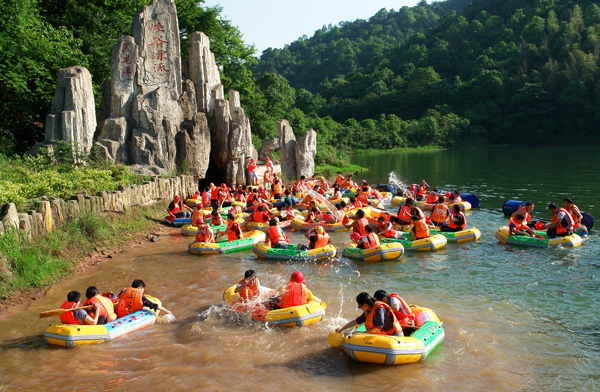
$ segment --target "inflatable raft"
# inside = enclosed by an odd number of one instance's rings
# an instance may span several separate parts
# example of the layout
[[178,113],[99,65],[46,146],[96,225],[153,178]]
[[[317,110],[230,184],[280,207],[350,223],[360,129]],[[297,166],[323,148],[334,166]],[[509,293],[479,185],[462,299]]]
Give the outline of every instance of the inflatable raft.
[[187,225],[191,224],[191,219],[190,217],[184,218],[176,218],[171,216],[167,216],[166,218],[165,216],[165,223],[175,227],[181,227],[187,224]]
[[287,245],[287,249],[282,249],[272,248],[264,242],[259,242],[251,248],[257,257],[269,260],[271,260],[305,261],[327,259],[325,258],[335,257],[337,253],[337,249],[333,245],[329,244],[324,247],[310,250],[298,250],[297,245],[289,244]]
[[[190,224],[186,224],[188,225],[184,225],[181,229],[181,233],[184,235],[191,236],[196,236],[198,231],[198,227],[197,226],[193,226]],[[210,224],[209,225],[215,234],[216,236],[216,231],[221,231],[226,230],[227,226],[227,225],[226,221],[223,225],[218,225],[218,226]],[[241,219],[236,219],[235,222],[236,222],[240,225],[241,225],[245,222]]]
[[398,196],[394,196],[391,201],[392,206],[399,207],[405,204],[406,198],[404,197]]
[[[66,347],[72,347],[85,344],[99,343],[117,338],[149,326],[155,323],[157,315],[160,311],[155,314],[153,310],[143,309],[127,316],[119,318],[112,322],[102,325],[75,325],[59,323],[53,324],[48,327],[43,335],[48,344]],[[146,294],[147,299],[160,305],[161,301]]]
[[406,239],[406,240],[390,238],[380,238],[381,243],[399,243],[403,245],[406,251],[432,251],[440,249],[446,245],[448,241],[443,235],[439,234],[433,235],[427,238],[415,240]]
[[[522,201],[512,200],[509,199],[504,202],[502,208],[503,213],[509,216],[520,208],[525,206],[526,202]],[[594,224],[594,220],[593,216],[589,213],[584,211],[580,211],[582,218],[581,224],[587,228],[587,231],[589,231],[593,228]]]
[[[287,308],[268,311],[255,305],[252,309],[252,317],[255,321],[266,322],[280,326],[291,327],[300,327],[320,321],[324,317],[326,307],[325,303],[313,302],[308,303],[308,304]],[[236,286],[234,285],[223,293],[223,299],[226,305],[233,305],[235,301],[239,300],[239,295],[234,292]],[[234,310],[237,313],[243,312],[243,305]],[[268,291],[274,291],[270,289]]]
[[[460,207],[460,211],[463,212],[467,211],[471,209],[471,205],[469,202],[463,201],[464,202],[457,203],[453,203],[448,205],[448,208],[453,208],[454,205],[458,205]],[[432,211],[435,204],[429,204],[424,201],[419,201],[415,203],[420,208],[425,211]]]
[[473,227],[471,228],[456,232],[442,232],[437,228],[430,228],[429,230],[431,235],[435,235],[439,234],[444,236],[448,242],[459,243],[463,242],[476,241],[481,237],[481,232],[477,228]]
[[372,334],[367,334],[363,323],[344,337],[342,347],[349,357],[359,362],[375,363],[379,364],[394,365],[413,363],[425,360],[430,353],[443,342],[445,334],[441,323],[433,310],[411,306],[413,311],[416,315],[418,329],[409,336],[400,337]]
[[[270,227],[268,222],[265,223],[261,222],[249,221],[247,227],[248,230],[256,230],[264,232],[267,232],[269,228]],[[291,221],[287,220],[283,221],[279,221],[277,225],[279,227],[283,229],[284,229],[291,226]]]
[[396,240],[396,242],[389,242],[370,249],[359,249],[354,241],[349,241],[344,244],[344,248],[342,254],[343,256],[352,260],[355,260],[371,262],[384,261],[397,259],[403,256],[405,247]]
[[298,217],[291,222],[291,226],[295,229],[301,231],[307,231],[317,226],[318,225],[324,228],[325,231],[330,232],[340,232],[349,230],[340,222],[332,224],[320,222],[318,223],[306,223],[303,217]]
[[197,199],[191,198],[190,199],[186,199],[184,202],[184,204],[191,208],[197,208],[195,207],[199,204],[202,204],[202,200],[201,199]]
[[243,232],[244,237],[235,241],[230,241],[226,239],[213,243],[196,242],[190,246],[189,251],[191,253],[200,255],[215,254],[222,254],[235,252],[252,248],[254,244],[265,240],[265,233],[258,231]]
[[544,237],[542,238],[514,235],[509,235],[508,227],[504,226],[497,230],[495,234],[496,238],[503,244],[520,245],[543,248],[556,247],[560,246],[563,247],[579,247],[582,243],[582,239],[579,235],[575,234],[563,237],[557,237],[552,239],[548,238],[546,233],[539,231],[535,231],[539,235]]

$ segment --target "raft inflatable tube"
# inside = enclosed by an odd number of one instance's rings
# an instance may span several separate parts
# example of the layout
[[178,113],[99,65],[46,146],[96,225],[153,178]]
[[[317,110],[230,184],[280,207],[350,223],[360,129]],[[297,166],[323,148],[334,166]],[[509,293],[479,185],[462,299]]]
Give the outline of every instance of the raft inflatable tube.
[[356,361],[361,362],[391,365],[396,365],[420,362],[426,359],[431,352],[443,342],[445,334],[441,323],[432,309],[411,306],[413,313],[417,313],[417,319],[421,318],[421,322],[416,323],[419,328],[409,336],[400,337],[374,334],[368,334],[363,324],[347,334],[343,340],[342,347],[348,356]]
[[[380,192],[383,197],[384,198],[380,200],[383,202],[389,202],[392,200],[393,194],[389,192]],[[377,200],[373,197],[369,197],[369,200]]]
[[443,248],[448,242],[447,238],[440,234],[435,235],[431,235],[430,237],[416,240],[405,239],[407,240],[391,238],[380,238],[381,243],[399,243],[403,245],[406,251],[434,251]]
[[430,228],[429,230],[431,235],[442,235],[446,238],[448,242],[457,243],[473,241],[479,240],[481,236],[481,232],[477,228],[473,227],[471,228],[456,232],[443,232],[438,228]]
[[243,232],[244,237],[235,241],[230,241],[227,239],[219,241],[215,243],[196,242],[190,246],[189,251],[191,253],[199,255],[220,254],[225,254],[250,249],[257,243],[265,240],[265,233],[258,231]]
[[405,204],[406,198],[404,197],[398,196],[394,196],[391,201],[392,206],[399,207]]
[[333,199],[335,200],[330,200],[330,203],[334,205],[342,202],[343,201],[347,203],[349,203],[349,198],[345,197],[341,197],[343,198]]
[[[267,232],[270,226],[268,222],[261,222],[249,221],[247,227],[248,230],[257,230],[263,232]],[[283,229],[287,228],[291,226],[291,221],[287,220],[283,221],[279,221],[277,225],[277,227]]]
[[[181,231],[182,235],[191,236],[196,236],[198,232],[198,228],[197,226],[193,226],[190,224],[186,225],[184,225],[181,229]],[[227,222],[222,225],[217,226],[210,224],[209,225],[215,234],[219,229],[221,231],[226,230],[227,226]],[[245,222],[241,219],[237,219],[234,221],[240,225],[241,225]]]
[[[322,320],[325,314],[326,305],[321,302],[313,302],[315,301],[303,305],[287,308],[268,311],[255,305],[252,309],[252,317],[255,321],[266,322],[277,325],[287,327],[301,327],[315,323]],[[223,299],[226,305],[232,305],[235,301],[239,300],[239,295],[235,292],[236,284],[223,293]],[[235,311],[237,313],[244,313],[245,304],[241,304]]]
[[384,261],[397,259],[403,256],[404,252],[404,246],[397,241],[394,243],[386,243],[370,249],[359,249],[354,241],[349,241],[344,244],[342,255],[347,258],[354,260],[372,262]]
[[[465,212],[470,210],[472,206],[469,202],[463,201],[464,202],[457,203],[453,203],[448,205],[448,208],[453,208],[454,205],[458,205],[460,208],[460,212]],[[424,201],[420,201],[416,202],[416,204],[420,208],[425,211],[432,211],[435,204],[431,204],[427,203]]]
[[371,216],[371,213],[373,209],[371,206],[367,206],[365,207],[357,208],[350,210],[346,212],[346,216],[350,219],[355,219],[356,217],[356,212],[360,209],[362,209],[363,210],[365,214],[365,218],[367,218]]
[[547,237],[546,233],[536,231],[537,235],[542,235],[544,238],[514,235],[509,235],[509,231],[507,225],[497,230],[495,234],[496,238],[503,244],[518,245],[522,245],[541,248],[558,247],[579,247],[582,243],[582,239],[579,235],[575,234],[563,237],[558,237],[551,239]]
[[[155,314],[153,310],[143,309],[129,315],[103,325],[77,325],[58,323],[50,325],[46,330],[44,334],[44,338],[48,344],[66,347],[72,347],[80,345],[104,342],[104,341],[111,340],[147,327],[155,323],[157,315],[160,311]],[[145,294],[146,298],[151,301],[160,305],[162,304],[158,299]]]
[[184,202],[184,204],[191,208],[196,208],[197,205],[202,203],[201,199],[197,199],[189,198],[191,199],[186,199]]
[[[277,199],[273,199],[269,200],[269,204],[270,203],[275,207],[282,206],[284,202],[284,200],[283,198],[279,200]],[[300,203],[302,199],[298,198],[294,198],[294,202],[293,205],[296,205]]]
[[[509,199],[504,202],[502,207],[502,211],[505,215],[509,216],[520,208],[525,206],[527,202]],[[579,210],[582,216],[582,220],[580,224],[585,225],[589,233],[593,227],[595,222],[593,217],[590,213]]]
[[171,216],[167,216],[166,218],[165,216],[165,223],[166,223],[174,227],[181,227],[187,224],[191,224],[191,219],[190,217],[184,218],[176,218]]
[[338,232],[349,231],[341,222],[337,222],[333,224],[320,222],[318,223],[306,223],[303,217],[298,217],[291,221],[291,226],[295,229],[299,231],[307,231],[317,226],[323,227],[326,232]]
[[375,188],[380,192],[387,192],[391,194],[394,194],[395,192],[396,191],[394,186],[389,184],[380,184]]
[[256,256],[263,259],[272,260],[303,261],[320,260],[335,257],[337,253],[336,247],[330,244],[326,245],[325,247],[309,250],[302,251],[297,249],[297,245],[288,244],[286,249],[271,248],[270,245],[266,245],[265,242],[260,242],[255,244],[252,249]]

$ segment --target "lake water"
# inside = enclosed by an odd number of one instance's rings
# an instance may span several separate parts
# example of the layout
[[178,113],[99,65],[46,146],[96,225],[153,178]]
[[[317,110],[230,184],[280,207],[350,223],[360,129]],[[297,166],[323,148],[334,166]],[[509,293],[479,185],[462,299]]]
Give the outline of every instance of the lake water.
[[[600,390],[600,328],[599,303],[600,248],[596,229],[578,249],[534,249],[501,245],[494,237],[495,230],[508,222],[499,209],[506,198],[535,201],[537,218],[550,218],[546,205],[571,196],[577,205],[596,216],[600,216],[595,198],[600,193],[598,147],[554,149],[505,149],[411,152],[353,157],[353,162],[373,169],[365,177],[370,183],[387,183],[391,170],[406,184],[426,179],[431,186],[478,194],[481,200],[480,208],[467,212],[468,225],[482,230],[480,242],[448,245],[435,253],[406,253],[401,260],[377,263],[354,262],[343,258],[317,263],[284,263],[259,260],[250,251],[218,256],[197,256],[187,253],[188,238],[180,236],[175,228],[155,242],[132,246],[101,265],[59,283],[42,298],[13,310],[0,321],[0,387],[9,390],[212,390],[363,391],[368,389],[414,391],[581,391]],[[326,345],[327,334],[334,328],[359,315],[354,299],[360,291],[373,292],[380,288],[399,293],[410,303],[433,308],[444,323],[446,340],[425,362],[395,367],[356,363],[339,350]],[[52,319],[37,319],[38,312],[59,307],[70,290],[84,291],[88,285],[118,292],[136,277],[145,280],[148,293],[162,299],[164,306],[173,311],[178,321],[171,324],[158,324],[111,342],[67,349],[46,346],[41,336]],[[304,328],[282,329],[260,325],[237,325],[220,316],[216,305],[222,304],[222,292],[241,279],[245,269],[256,269],[263,285],[278,288],[296,269],[303,272],[310,289],[328,304],[325,320]],[[340,248],[348,233],[333,234],[333,243]],[[300,232],[289,235],[293,243],[305,241]],[[570,157],[568,166],[562,157]]]

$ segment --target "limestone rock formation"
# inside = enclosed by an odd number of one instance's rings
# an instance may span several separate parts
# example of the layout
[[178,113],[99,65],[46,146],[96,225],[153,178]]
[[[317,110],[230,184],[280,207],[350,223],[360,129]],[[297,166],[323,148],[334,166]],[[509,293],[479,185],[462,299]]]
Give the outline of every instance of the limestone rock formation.
[[303,175],[308,178],[314,174],[314,160],[317,150],[317,133],[312,129],[308,129],[298,141],[295,146],[296,173],[298,178]]
[[221,85],[220,74],[216,64],[214,55],[210,50],[210,40],[203,32],[195,32],[190,39],[189,57],[188,64],[189,79],[194,83],[196,91],[196,99],[198,103],[198,110],[205,113],[213,112],[215,99],[224,99],[223,85]]
[[281,166],[282,172],[285,176],[292,177],[296,176],[297,173],[296,168],[296,139],[293,130],[288,121],[289,120],[282,119],[277,122],[277,131],[280,141],[280,148]]
[[263,160],[268,156],[274,151],[280,148],[280,141],[279,137],[275,137],[268,139],[264,140],[258,152],[258,158],[259,160]]

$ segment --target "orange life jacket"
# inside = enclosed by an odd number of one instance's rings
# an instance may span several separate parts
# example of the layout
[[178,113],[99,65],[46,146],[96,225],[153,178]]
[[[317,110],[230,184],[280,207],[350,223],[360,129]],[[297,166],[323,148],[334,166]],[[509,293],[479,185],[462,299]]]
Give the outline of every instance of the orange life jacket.
[[289,240],[278,226],[270,226],[268,230],[267,229],[267,234],[270,240],[272,245],[274,245],[278,242],[282,242],[289,243]]
[[405,205],[406,206],[402,206],[401,211],[400,209],[399,219],[405,222],[410,222],[412,218],[412,214],[410,209],[409,207]]
[[265,183],[270,183],[271,181],[271,173],[268,169],[267,171],[265,171],[263,178]]
[[435,204],[431,213],[430,218],[433,222],[437,223],[441,223],[445,222],[448,214],[448,208],[445,204],[441,203],[442,204],[438,203],[439,204]]
[[342,195],[340,191],[337,191],[337,193],[336,191],[332,197],[332,200],[342,199]]
[[426,238],[430,237],[430,234],[429,229],[425,221],[425,219],[421,219],[417,221],[413,221],[413,223],[415,230],[415,239],[419,239]]
[[311,249],[316,249],[325,247],[328,243],[330,237],[325,232],[324,234],[315,234],[317,235],[317,239],[314,244],[314,247]]
[[[565,217],[569,222],[570,227],[566,228],[560,224],[556,227],[556,233],[558,234],[562,234],[567,232],[569,228],[573,228],[574,226],[574,221],[570,214],[567,210],[563,208],[559,208],[559,212],[562,211],[565,213]],[[558,213],[552,216],[552,222],[556,224],[557,220]]]
[[437,197],[434,201],[434,196],[437,196],[437,193],[433,191],[431,191],[428,195],[426,201],[426,203],[431,204],[435,203],[437,201]]
[[215,188],[211,193],[211,200],[217,200],[219,204],[221,202],[222,196],[220,193],[221,188],[219,187],[215,187]]
[[282,303],[282,308],[286,308],[303,305],[307,303],[306,296],[307,298],[307,291],[306,287],[304,283],[292,282],[288,282],[286,289],[281,301]]
[[203,218],[204,214],[205,213],[201,210],[194,210],[191,216],[191,225],[195,227],[197,227],[197,221],[199,218]]
[[[399,300],[400,304],[400,311],[394,312],[394,314],[400,324],[409,325],[415,325],[415,318],[411,308],[401,297],[394,293],[391,293],[390,296]],[[401,310],[404,309],[404,312]]]
[[320,185],[323,190],[328,190],[330,189],[328,183],[325,181],[321,181]]
[[282,187],[280,183],[279,183],[272,185],[272,190],[273,194],[281,194],[282,192]]
[[522,210],[524,211],[520,212],[520,213],[524,215],[524,222],[525,224],[529,223],[531,219],[531,215],[527,212],[526,207],[522,207],[517,210],[518,212]]
[[351,189],[353,186],[353,181],[349,179],[346,179],[342,184],[342,188],[347,189]]
[[[78,320],[74,315],[74,311],[70,311],[64,313],[60,315],[60,319],[62,323],[66,324],[79,325],[83,325],[86,323],[85,322]],[[71,309],[77,307],[77,303],[73,302],[65,301],[61,307],[61,309]]]
[[515,219],[517,218],[510,218],[508,225],[510,232],[510,225],[513,224],[514,224],[515,228],[517,231],[521,231],[525,229],[528,226],[523,222],[524,223],[520,223]]
[[421,196],[425,196],[425,195],[427,191],[425,186],[419,186],[419,189],[417,194]]
[[363,207],[363,203],[357,200],[353,204],[352,202],[352,207],[355,208],[361,208]]
[[214,235],[210,227],[207,224],[204,229],[198,228],[198,231],[196,239],[197,242],[211,243],[215,242],[214,239]]
[[116,314],[118,318],[123,317],[140,310],[143,308],[143,303],[142,299],[144,292],[144,288],[136,288],[128,287],[123,290],[119,298],[119,301]]
[[358,194],[356,198],[357,200],[358,201],[366,205],[367,203],[368,205],[368,197],[367,193],[363,191]]
[[242,210],[240,206],[235,206],[231,208],[230,213],[234,215],[234,216],[238,214],[242,213]]
[[454,229],[458,228],[457,227],[461,229],[461,230],[465,228],[467,222],[464,213],[461,212],[456,215],[457,216],[461,215],[463,218],[463,224],[459,226],[457,225],[451,220],[448,222],[448,226]]
[[577,214],[575,214],[575,210],[580,213],[580,209],[574,204],[572,204],[570,208],[567,210],[570,215],[571,215],[573,222],[573,226],[574,228],[582,226],[581,225],[581,224],[577,222],[578,218]]
[[230,222],[227,227],[228,233],[228,237],[229,241],[235,241],[242,238],[243,234],[242,231],[237,222]]
[[252,213],[252,221],[256,222],[263,223],[267,222],[267,218],[265,218],[264,213],[264,211],[257,211],[257,210]]
[[378,235],[375,233],[370,233],[366,235],[367,242],[363,244],[365,244],[365,249],[369,249],[374,248],[380,245],[380,241]]
[[[113,321],[118,317],[114,311],[114,306],[111,300],[98,294],[90,299],[86,300],[82,306],[92,305],[99,304],[99,316],[103,316],[103,315],[107,317],[109,321]],[[93,309],[88,309],[88,313],[93,319],[95,316],[95,309],[91,308]]]
[[256,168],[256,164],[254,162],[250,162],[248,167],[248,171],[250,172],[254,172]]
[[211,219],[210,223],[215,226],[220,226],[224,224],[224,222],[221,216],[220,215],[214,216],[211,215]]
[[[239,293],[239,295],[240,299],[244,301],[247,299],[251,301],[259,297],[260,292],[258,284],[255,285],[247,286],[244,289],[243,287]],[[238,283],[241,284],[245,280],[243,279]]]
[[376,312],[380,307],[384,307],[386,309],[388,316],[393,318],[392,328],[388,331],[384,331],[382,329],[374,333],[385,335],[392,335],[402,330],[402,328],[396,317],[394,313],[388,305],[380,301],[376,301],[368,315],[366,316],[365,327],[368,332],[375,327],[373,321],[373,317]]
[[172,214],[176,214],[178,211],[183,210],[183,203],[180,199],[177,203],[174,199],[173,201],[174,207],[171,211]]
[[358,225],[358,231],[354,226],[353,228],[353,232],[357,232],[362,236],[366,235],[365,234],[365,230],[364,230],[367,225],[369,225],[368,221],[366,218],[362,218],[355,221]]
[[341,185],[343,183],[344,179],[344,177],[338,174],[336,180],[336,185]]
[[423,212],[419,207],[415,206],[413,206],[412,214],[414,215],[414,211],[416,211],[420,219],[425,219],[425,216]]
[[207,205],[210,204],[210,192],[206,191],[202,193],[202,201],[203,205]]

